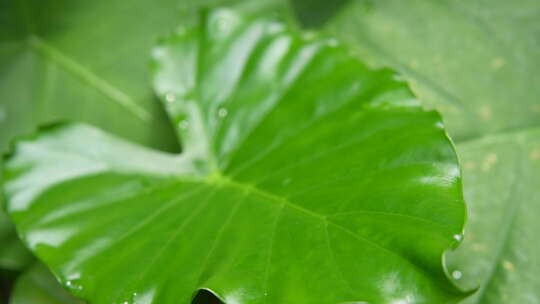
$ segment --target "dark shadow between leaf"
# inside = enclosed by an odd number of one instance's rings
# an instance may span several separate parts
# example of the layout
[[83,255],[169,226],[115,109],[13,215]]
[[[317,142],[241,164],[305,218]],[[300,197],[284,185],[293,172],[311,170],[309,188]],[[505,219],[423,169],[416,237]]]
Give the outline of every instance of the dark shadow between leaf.
[[194,298],[193,299],[192,304],[226,304],[220,300],[215,294],[208,290],[204,289],[200,289],[196,294]]
[[323,26],[324,24],[336,14],[337,14],[339,10],[347,4],[351,0],[336,0],[332,1],[322,0],[309,1],[303,0],[293,0],[292,3],[296,14],[302,25],[309,28],[315,28]]

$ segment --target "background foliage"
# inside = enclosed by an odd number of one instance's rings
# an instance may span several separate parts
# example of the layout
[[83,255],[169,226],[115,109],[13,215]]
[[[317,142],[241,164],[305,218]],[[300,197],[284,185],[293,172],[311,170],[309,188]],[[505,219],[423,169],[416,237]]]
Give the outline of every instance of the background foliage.
[[521,1],[517,4],[504,1],[375,1],[369,4],[352,2],[330,21],[327,26],[331,32],[354,45],[360,57],[369,59],[375,66],[384,65],[399,69],[411,83],[414,91],[429,106],[437,108],[443,115],[450,134],[456,143],[464,174],[464,191],[470,212],[465,241],[458,251],[449,256],[451,267],[460,271],[460,281],[469,286],[480,284],[480,291],[470,299],[469,303],[540,303],[540,283],[532,274],[540,272],[540,243],[535,235],[539,228],[534,215],[540,213],[540,197],[537,190],[540,179],[540,74],[540,25],[537,21],[540,13],[540,4],[536,1]]

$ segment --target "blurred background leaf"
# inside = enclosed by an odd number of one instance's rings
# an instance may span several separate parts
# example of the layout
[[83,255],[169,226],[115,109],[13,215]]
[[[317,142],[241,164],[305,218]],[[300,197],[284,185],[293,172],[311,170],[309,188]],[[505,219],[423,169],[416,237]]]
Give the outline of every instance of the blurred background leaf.
[[13,226],[7,217],[4,212],[0,212],[0,242],[1,246],[0,253],[0,269],[3,269],[11,271],[19,270],[33,262],[33,258],[30,252],[26,250],[26,249],[18,239]]
[[[464,171],[464,189],[469,208],[469,220],[465,241],[459,249],[448,256],[453,277],[467,286],[481,285],[481,290],[466,303],[540,303],[540,282],[535,278],[540,271],[540,245],[535,234],[540,228],[540,224],[533,216],[540,213],[540,197],[537,192],[540,181],[540,72],[540,1],[526,0],[518,2],[477,0],[473,1],[402,1],[353,1],[337,13],[327,25],[328,30],[355,47],[356,54],[376,66],[389,66],[402,72],[412,85],[414,91],[428,106],[436,108],[442,112],[451,135],[455,140]],[[298,15],[311,15],[308,11]]]
[[46,267],[41,264],[37,263],[22,274],[17,280],[9,303],[12,304],[83,304],[83,302],[77,299],[59,285],[55,278]]
[[306,27],[319,27],[323,25],[331,18],[345,5],[351,1],[349,0],[334,0],[330,1],[326,0],[290,0],[296,14],[296,16],[301,24]]

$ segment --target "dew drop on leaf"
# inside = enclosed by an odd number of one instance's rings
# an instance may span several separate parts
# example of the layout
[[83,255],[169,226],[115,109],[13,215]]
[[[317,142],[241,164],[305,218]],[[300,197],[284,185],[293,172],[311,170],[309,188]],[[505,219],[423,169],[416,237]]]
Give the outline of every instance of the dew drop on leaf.
[[66,287],[71,290],[77,290],[79,291],[83,289],[81,285],[77,283],[77,280],[68,280],[66,283]]
[[457,280],[461,279],[462,275],[461,271],[457,270],[456,270],[452,272],[452,277]]
[[227,116],[228,114],[228,113],[227,109],[223,108],[220,108],[218,111],[218,116],[221,118],[223,118]]

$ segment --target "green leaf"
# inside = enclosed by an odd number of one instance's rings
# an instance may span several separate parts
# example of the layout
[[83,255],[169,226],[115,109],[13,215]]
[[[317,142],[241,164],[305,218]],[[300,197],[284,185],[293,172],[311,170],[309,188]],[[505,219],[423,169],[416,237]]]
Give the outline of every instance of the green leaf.
[[540,197],[536,194],[540,177],[538,168],[540,143],[538,132],[540,114],[538,69],[540,65],[540,44],[539,33],[540,3],[536,1],[509,2],[505,1],[391,1],[378,1],[368,11],[359,3],[346,8],[328,25],[330,30],[355,47],[358,54],[377,66],[389,66],[400,70],[412,84],[413,89],[418,96],[442,112],[450,133],[457,143],[458,154],[463,163],[465,197],[468,203],[470,218],[463,246],[449,257],[450,268],[458,280],[469,286],[480,284],[481,290],[466,303],[538,303],[540,299],[540,284],[536,278],[540,270],[540,245],[535,234],[539,226],[533,215],[540,213]]
[[0,269],[13,270],[19,270],[30,264],[34,260],[30,252],[23,246],[15,234],[15,230],[11,222],[3,210],[0,209],[0,242],[1,246],[0,253]]
[[471,205],[468,233],[462,248],[449,256],[450,268],[461,270],[463,283],[470,286],[481,282],[481,288],[478,294],[470,299],[467,303],[534,303],[540,299],[540,285],[534,276],[540,271],[540,267],[536,261],[540,252],[540,243],[536,242],[538,222],[536,216],[539,210],[540,197],[538,191],[538,184],[540,180],[540,128],[505,134],[492,135],[460,143],[458,152],[464,165],[465,195]]
[[74,124],[48,128],[32,139],[19,142],[6,167],[8,209],[26,243],[76,295],[93,303],[187,303],[199,289],[210,290],[226,303],[455,303],[466,295],[449,281],[440,256],[460,238],[465,214],[456,155],[436,112],[422,110],[406,85],[390,70],[370,70],[331,39],[311,35],[304,37],[271,18],[245,17],[227,9],[206,13],[197,26],[184,28],[162,41],[154,51],[155,86],[185,147],[182,156],[169,154],[134,145],[89,126]]
[[83,302],[76,299],[65,290],[61,288],[52,274],[48,270],[46,267],[40,264],[36,264],[19,277],[16,283],[9,304],[32,304],[36,303],[43,304],[82,304]]
[[[114,133],[151,147],[172,151],[178,150],[177,143],[169,123],[149,84],[148,59],[151,47],[158,36],[166,33],[180,21],[189,23],[194,10],[206,5],[225,2],[216,0],[184,1],[180,4],[175,0],[160,1],[159,5],[147,0],[92,0],[50,0],[36,1],[0,1],[0,155],[4,152],[9,141],[15,136],[32,133],[37,125],[63,119],[87,122]],[[27,254],[16,254],[25,250],[17,242],[8,221],[0,214],[0,268],[20,268],[29,260]],[[252,11],[267,9],[278,10],[284,5],[281,0],[256,1],[226,1],[226,3]]]
[[[4,150],[8,140],[14,136],[31,133],[37,125],[61,119],[79,120],[100,126],[111,132],[154,147],[169,150],[174,149],[174,138],[163,112],[159,107],[148,83],[147,56],[157,36],[166,32],[177,23],[179,13],[170,2],[157,6],[146,1],[136,0],[127,5],[120,1],[78,1],[56,0],[35,1],[21,0],[17,1],[1,1],[0,6],[0,94],[0,149]],[[151,18],[145,18],[151,6],[153,14]]]
[[231,0],[224,1],[216,0],[182,1],[170,0],[160,1],[159,5],[145,0],[98,0],[94,1],[76,0],[52,0],[36,1],[20,0],[16,1],[1,1],[0,6],[0,100],[0,150],[4,149],[9,139],[15,135],[31,133],[37,125],[64,119],[87,122],[119,135],[149,146],[170,151],[177,149],[169,124],[151,89],[148,68],[148,55],[157,37],[166,33],[180,22],[186,23],[192,20],[193,11],[201,7],[225,2],[246,10],[281,9],[284,0],[266,0],[249,3],[245,1]]

